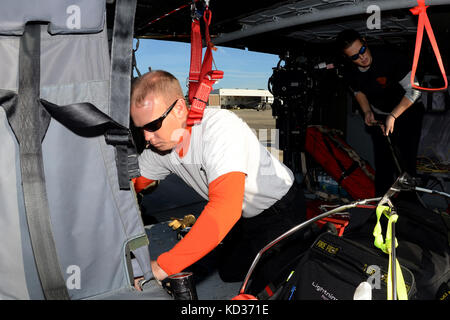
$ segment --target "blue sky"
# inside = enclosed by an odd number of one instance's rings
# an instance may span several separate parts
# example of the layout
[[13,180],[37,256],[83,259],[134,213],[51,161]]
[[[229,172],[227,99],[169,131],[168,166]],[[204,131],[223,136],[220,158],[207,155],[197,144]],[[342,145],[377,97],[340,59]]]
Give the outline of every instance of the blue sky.
[[[267,83],[268,79],[272,74],[272,68],[275,67],[279,60],[277,55],[266,54],[218,46],[217,51],[213,51],[213,56],[217,69],[224,71],[224,78],[214,85],[214,89],[222,88],[267,89]],[[148,71],[149,66],[154,70],[161,69],[168,71],[178,78],[184,91],[187,92],[186,81],[188,77],[190,60],[190,43],[185,43],[168,41],[145,39],[141,39],[136,56],[137,66],[142,74]]]

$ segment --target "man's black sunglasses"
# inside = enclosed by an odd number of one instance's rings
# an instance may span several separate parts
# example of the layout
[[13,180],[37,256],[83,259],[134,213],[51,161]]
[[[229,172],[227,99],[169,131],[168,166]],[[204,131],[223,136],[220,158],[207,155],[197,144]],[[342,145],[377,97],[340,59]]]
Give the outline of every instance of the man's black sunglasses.
[[367,48],[364,44],[360,49],[358,53],[349,57],[350,59],[354,61],[358,59],[360,55],[362,55],[366,52]]
[[163,121],[171,111],[178,101],[180,99],[176,99],[171,105],[163,114],[162,116],[148,123],[141,127],[140,128],[150,132],[153,132],[158,130],[161,128]]

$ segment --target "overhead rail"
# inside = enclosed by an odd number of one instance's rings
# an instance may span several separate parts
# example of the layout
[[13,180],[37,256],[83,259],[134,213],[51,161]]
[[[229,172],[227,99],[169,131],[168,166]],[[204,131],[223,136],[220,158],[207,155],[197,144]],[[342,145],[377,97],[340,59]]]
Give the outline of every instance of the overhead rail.
[[[291,11],[293,15],[285,17],[289,11],[288,5],[284,6],[286,10],[278,12],[279,16],[271,12],[274,10],[269,10],[261,12],[257,15],[251,15],[252,19],[245,18],[240,20],[243,24],[242,29],[232,32],[219,34],[212,42],[216,45],[222,44],[247,37],[295,26],[342,17],[366,14],[369,6],[378,6],[382,12],[401,9],[408,9],[417,6],[417,0],[400,0],[370,1],[340,0],[338,1],[303,1],[298,3],[304,6],[308,5],[312,8],[310,10],[302,9],[291,4]],[[434,6],[443,5],[450,5],[450,0],[428,0],[425,4]],[[271,15],[271,20],[266,18]],[[258,15],[261,19],[256,19]]]

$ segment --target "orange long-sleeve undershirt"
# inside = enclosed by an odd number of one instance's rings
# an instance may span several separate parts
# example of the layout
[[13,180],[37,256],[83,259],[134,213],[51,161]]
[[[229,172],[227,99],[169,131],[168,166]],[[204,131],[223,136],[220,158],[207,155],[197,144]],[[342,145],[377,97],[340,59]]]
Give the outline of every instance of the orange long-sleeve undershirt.
[[144,190],[152,184],[155,180],[148,179],[142,176],[140,176],[136,178],[131,179],[134,184],[135,192],[138,193]]
[[209,201],[188,234],[181,240],[170,250],[160,255],[157,259],[158,265],[169,275],[180,272],[200,259],[215,248],[224,238],[241,216],[244,193],[245,181],[245,174],[241,172],[230,172],[219,177],[210,183],[208,192],[209,196]]

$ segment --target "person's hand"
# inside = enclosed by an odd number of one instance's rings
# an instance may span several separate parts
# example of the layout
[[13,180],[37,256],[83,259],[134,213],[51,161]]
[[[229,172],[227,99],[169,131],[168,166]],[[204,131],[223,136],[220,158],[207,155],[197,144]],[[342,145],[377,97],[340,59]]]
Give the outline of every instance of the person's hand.
[[364,112],[364,116],[365,124],[369,126],[374,126],[372,125],[376,124],[376,120],[375,120],[373,112],[371,110]]
[[144,280],[144,277],[137,277],[139,278],[134,278],[134,288],[138,291],[142,291],[142,288],[140,284],[141,281]]
[[392,133],[393,133],[394,129],[395,118],[393,115],[389,114],[386,118],[385,126],[384,131],[384,135],[387,136]]
[[159,265],[156,260],[152,260],[151,262],[151,266],[154,277],[159,281],[161,281],[167,277],[168,275]]

